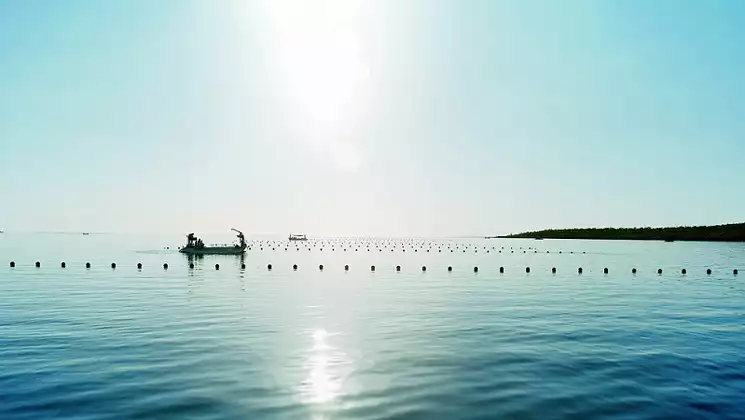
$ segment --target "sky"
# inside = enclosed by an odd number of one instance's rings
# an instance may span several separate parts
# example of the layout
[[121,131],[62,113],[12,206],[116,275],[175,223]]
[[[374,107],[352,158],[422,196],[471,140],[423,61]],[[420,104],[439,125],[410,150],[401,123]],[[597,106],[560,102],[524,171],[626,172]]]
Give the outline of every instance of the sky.
[[306,233],[311,236],[450,236],[499,234],[544,228],[694,225],[745,221],[745,30],[745,1],[423,0],[258,0],[254,1],[124,0],[0,0],[0,228],[9,231],[81,231],[137,233],[222,232],[236,226],[251,234]]

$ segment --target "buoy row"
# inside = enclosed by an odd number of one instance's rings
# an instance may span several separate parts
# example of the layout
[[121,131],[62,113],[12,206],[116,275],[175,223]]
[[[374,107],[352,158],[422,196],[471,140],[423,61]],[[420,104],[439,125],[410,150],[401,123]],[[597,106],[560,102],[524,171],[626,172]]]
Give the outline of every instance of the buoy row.
[[[16,261],[10,261],[9,265],[11,269],[16,267]],[[143,268],[143,264],[138,262],[136,266],[139,271]],[[41,262],[37,260],[34,264],[35,267],[40,268],[41,266]],[[169,263],[164,263],[162,266],[165,271],[169,268]],[[710,268],[705,271],[706,275],[710,275],[714,272]],[[117,264],[113,262],[110,265],[111,269],[117,269]],[[62,261],[60,265],[62,269],[67,267],[66,262]],[[296,264],[293,264],[292,269],[297,271],[300,267]],[[606,266],[603,270],[603,274],[609,274],[609,270]],[[91,268],[91,263],[86,261],[85,267],[89,269]],[[401,266],[397,265],[394,269],[398,272],[401,272]],[[683,268],[680,274],[687,275],[687,269]],[[499,273],[504,273],[505,269],[502,265],[499,269]],[[420,271],[425,272],[427,271],[427,266],[422,266]],[[658,269],[656,274],[663,275],[663,269]],[[583,274],[583,268],[579,267],[577,270],[579,274]],[[246,263],[241,263],[241,269],[246,270]],[[526,267],[525,272],[529,274],[531,271],[531,267]],[[345,265],[343,270],[349,271],[351,266]],[[734,269],[732,274],[738,275],[740,270]],[[189,268],[194,270],[195,266],[194,263],[190,263]],[[221,265],[215,264],[214,266],[215,270],[219,270]],[[268,264],[267,269],[272,271],[273,267],[272,264]],[[447,270],[449,272],[453,271],[453,267],[448,265]],[[552,267],[551,272],[555,274],[557,271],[556,267]],[[370,266],[370,271],[375,271],[376,267],[374,265]],[[637,274],[637,268],[632,268],[632,274]],[[322,271],[324,270],[324,265],[320,264],[318,268]],[[474,267],[474,271],[478,272],[478,267]]]
[[[283,249],[287,251],[293,248],[297,250],[322,250],[329,248],[333,251],[353,251],[393,249],[409,250],[415,252],[423,251],[428,252],[436,250],[480,250],[487,251],[491,250],[520,251],[524,253],[538,253],[538,248],[533,247],[493,246],[485,246],[481,244],[408,240],[311,240],[299,242],[295,241],[253,240],[247,242],[247,250],[271,250],[275,251]],[[574,251],[568,253],[578,253],[586,254],[586,252]]]
[[[345,252],[349,251],[354,252],[365,251],[369,252],[374,251],[383,252],[385,248],[368,248],[358,249],[360,248],[350,249],[345,248],[337,249],[332,247],[329,251],[334,252],[340,251]],[[469,249],[461,249],[457,248],[453,249],[449,248],[444,250],[453,253],[459,251],[465,254]],[[409,248],[408,251],[417,253],[420,249],[427,253],[431,251],[435,251],[435,249],[421,249]],[[496,251],[495,253],[503,254],[503,250],[486,249],[484,253],[492,253],[492,251]],[[294,248],[298,252],[302,250],[307,251],[313,251],[313,249],[305,247],[303,248]],[[571,251],[567,254],[586,254],[586,251],[580,252]],[[276,247],[272,247],[271,249],[267,248],[266,251],[277,251]],[[539,250],[533,250],[529,253],[535,254],[539,254]],[[259,247],[257,251],[265,251],[263,247]],[[289,251],[291,247],[285,247],[283,251]],[[407,252],[407,248],[401,248],[401,252]],[[436,249],[437,253],[442,253],[443,249]],[[523,250],[522,254],[529,254],[528,250]],[[554,251],[555,253],[564,254],[564,251]],[[395,247],[390,248],[390,252],[396,251]],[[247,251],[253,251],[253,247],[248,247]],[[474,249],[473,253],[478,253],[480,249]],[[322,252],[326,248],[319,248],[318,251]],[[515,254],[515,250],[510,250],[510,254]],[[551,254],[551,250],[548,250],[544,253]]]
[[[357,239],[342,239],[340,240],[318,240],[298,241],[276,240],[250,240],[246,242],[249,247],[296,248],[314,248],[325,247],[352,248],[407,248],[429,249],[446,247],[482,249],[497,249],[497,245],[483,245],[483,244],[443,241],[403,240],[379,240]],[[500,246],[499,249],[533,250],[538,249],[531,246],[526,247],[522,246]],[[166,246],[163,248],[167,249],[170,247]]]
[[[9,265],[11,269],[16,267],[15,261],[10,261]],[[67,267],[66,261],[62,261],[60,264],[61,269]],[[40,261],[36,261],[34,265],[37,269],[41,267]],[[114,261],[110,265],[111,269],[116,269],[117,265]],[[142,269],[144,264],[138,263],[136,264],[137,269]],[[85,265],[86,268],[90,269],[92,266],[90,262],[86,262]],[[168,269],[169,267],[168,263],[164,263],[163,266],[164,269]],[[190,268],[194,268],[194,263],[190,263]],[[245,264],[243,264],[241,268],[245,268]]]
[[[551,273],[556,274],[558,269],[555,267],[551,267]],[[609,274],[610,270],[607,267],[603,269],[603,274]],[[505,268],[503,266],[499,267],[499,273],[505,273]],[[584,273],[584,268],[580,267],[576,270],[580,274]],[[400,272],[402,268],[400,265],[395,266],[395,271]],[[531,273],[531,268],[526,266],[525,272],[529,274]],[[420,271],[425,272],[427,271],[427,266],[422,266]],[[637,274],[638,269],[634,268],[631,270],[632,274]],[[349,271],[351,266],[345,265],[343,270]],[[454,267],[448,266],[446,271],[452,272]],[[707,269],[705,274],[711,275],[713,270]],[[738,275],[740,270],[734,269],[732,274]],[[682,269],[680,274],[687,274],[687,269]],[[296,264],[292,266],[293,270],[297,271],[298,267]],[[375,271],[376,267],[374,265],[370,267],[370,271]],[[656,274],[662,274],[664,270],[658,269]],[[268,264],[267,269],[272,271],[272,264]],[[319,265],[319,270],[324,271],[324,265]],[[478,266],[474,266],[474,271],[478,272]]]

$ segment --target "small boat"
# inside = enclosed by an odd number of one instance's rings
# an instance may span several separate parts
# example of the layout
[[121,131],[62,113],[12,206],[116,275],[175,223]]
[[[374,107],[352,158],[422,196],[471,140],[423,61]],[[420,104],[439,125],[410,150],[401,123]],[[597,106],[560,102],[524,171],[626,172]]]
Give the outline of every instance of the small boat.
[[83,232],[82,235],[84,236],[88,236],[91,234],[87,232]]
[[308,240],[306,235],[304,234],[291,234],[288,239],[290,241],[306,241]]
[[193,232],[187,235],[187,244],[179,249],[179,252],[191,255],[236,255],[243,254],[247,248],[247,244],[243,233],[235,228],[230,230],[237,232],[238,241],[231,245],[212,245],[206,246],[203,241],[203,240],[195,236]]

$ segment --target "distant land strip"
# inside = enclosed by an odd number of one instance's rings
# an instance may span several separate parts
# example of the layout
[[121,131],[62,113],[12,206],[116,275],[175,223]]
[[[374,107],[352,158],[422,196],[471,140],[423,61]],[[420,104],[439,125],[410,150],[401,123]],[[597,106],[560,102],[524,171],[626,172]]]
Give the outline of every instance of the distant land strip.
[[705,241],[728,242],[745,242],[745,223],[738,223],[710,226],[689,226],[654,228],[650,227],[636,228],[587,228],[565,229],[552,229],[499,236],[487,236],[486,239],[500,238],[563,239],[604,240],[646,240],[675,241]]

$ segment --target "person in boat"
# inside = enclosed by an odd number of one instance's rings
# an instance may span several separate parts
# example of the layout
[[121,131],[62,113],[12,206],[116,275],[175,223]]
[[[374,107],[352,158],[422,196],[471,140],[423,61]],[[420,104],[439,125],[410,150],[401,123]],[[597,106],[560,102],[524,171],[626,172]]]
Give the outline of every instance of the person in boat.
[[239,240],[239,245],[236,245],[236,247],[244,247],[246,244],[245,238],[243,233],[239,231],[237,236]]
[[194,233],[191,233],[187,235],[187,243],[185,247],[188,248],[203,248],[204,244],[202,240],[194,235]]
[[238,243],[239,244],[234,244],[235,249],[236,248],[244,248],[246,247],[246,243],[244,234],[240,231],[236,229],[231,229],[231,230],[237,233]]

